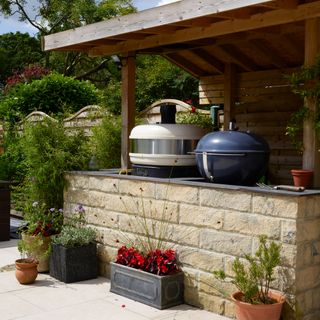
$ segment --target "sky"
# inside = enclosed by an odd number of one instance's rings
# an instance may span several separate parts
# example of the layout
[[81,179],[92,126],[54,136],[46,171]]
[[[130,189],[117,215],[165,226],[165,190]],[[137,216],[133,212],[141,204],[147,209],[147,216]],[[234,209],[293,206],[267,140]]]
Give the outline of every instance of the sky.
[[[0,34],[2,34],[10,32],[15,32],[19,31],[23,33],[27,32],[31,35],[33,35],[38,31],[28,23],[18,21],[18,17],[17,16],[13,16],[8,18],[4,18],[4,17],[0,15]],[[134,0],[132,1],[134,5],[139,11],[151,8],[157,6],[164,5],[169,3],[179,1],[177,0]],[[27,2],[33,2],[31,1],[33,0],[29,1]]]

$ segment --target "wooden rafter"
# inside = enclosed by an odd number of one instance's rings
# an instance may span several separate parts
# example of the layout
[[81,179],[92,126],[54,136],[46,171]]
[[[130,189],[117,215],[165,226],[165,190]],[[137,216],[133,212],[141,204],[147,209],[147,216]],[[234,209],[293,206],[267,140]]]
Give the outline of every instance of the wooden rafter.
[[224,71],[224,64],[212,54],[203,49],[199,48],[197,49],[192,50],[192,52],[208,63],[216,69],[219,73],[223,73]]
[[207,27],[199,27],[182,30],[177,30],[174,34],[150,36],[144,40],[138,42],[131,40],[119,44],[114,46],[104,46],[95,48],[90,51],[90,55],[94,56],[99,55],[108,55],[127,51],[133,49],[138,50],[176,43],[189,41],[211,37],[215,37],[234,33],[235,30],[239,32],[246,31],[283,24],[289,23],[293,21],[299,21],[320,16],[320,2],[307,3],[299,6],[295,9],[288,10],[286,9],[281,9],[254,15],[249,19],[230,20],[219,22]]
[[264,41],[260,39],[254,39],[250,40],[250,42],[259,53],[261,55],[265,58],[272,64],[278,68],[282,69],[286,67],[287,67],[286,61],[278,54],[278,52]]
[[182,68],[188,71],[188,72],[196,77],[203,76],[207,75],[207,72],[201,68],[191,61],[188,60],[181,55],[177,53],[172,53],[168,54],[165,54],[164,57],[173,63]]
[[218,47],[224,54],[230,57],[231,61],[238,65],[242,68],[247,71],[253,71],[257,69],[257,67],[254,61],[240,51],[238,48],[231,44],[225,44]]

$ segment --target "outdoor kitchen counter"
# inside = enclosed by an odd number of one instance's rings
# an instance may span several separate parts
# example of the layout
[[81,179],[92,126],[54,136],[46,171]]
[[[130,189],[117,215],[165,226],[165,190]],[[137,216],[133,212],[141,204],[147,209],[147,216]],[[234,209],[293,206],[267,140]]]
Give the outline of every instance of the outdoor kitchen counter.
[[[231,268],[232,261],[236,258],[256,251],[259,236],[264,233],[270,240],[274,240],[281,244],[282,250],[283,266],[290,276],[289,281],[284,281],[280,275],[275,275],[274,288],[291,294],[296,299],[298,310],[302,313],[301,320],[318,320],[320,312],[320,190],[308,190],[297,192],[242,186],[215,184],[194,178],[179,178],[165,179],[118,174],[119,170],[100,170],[102,171],[67,172],[65,176],[68,182],[64,195],[64,211],[67,216],[72,215],[77,204],[81,203],[85,209],[87,223],[98,231],[98,250],[100,274],[110,278],[109,262],[114,261],[118,249],[124,242],[123,237],[136,237],[137,230],[131,226],[143,209],[148,220],[152,226],[164,220],[168,223],[171,232],[167,239],[169,245],[177,249],[185,276],[185,302],[232,318],[234,304],[211,288],[217,285],[211,272],[224,268],[229,278],[233,275]],[[285,314],[284,320],[295,319]],[[222,289],[230,293],[230,285]],[[165,210],[169,217],[162,216]]]
[[258,186],[244,186],[236,185],[220,184],[208,182],[201,178],[190,177],[178,178],[158,178],[154,177],[134,176],[130,174],[119,174],[119,169],[107,169],[109,170],[91,171],[73,171],[68,173],[75,174],[92,176],[103,177],[101,176],[123,179],[138,181],[145,181],[162,183],[169,184],[174,184],[187,185],[197,187],[211,188],[216,189],[237,190],[241,191],[263,193],[279,195],[296,196],[303,196],[320,195],[320,189],[307,189],[303,191],[293,191],[279,190],[273,189],[273,186],[260,187]]

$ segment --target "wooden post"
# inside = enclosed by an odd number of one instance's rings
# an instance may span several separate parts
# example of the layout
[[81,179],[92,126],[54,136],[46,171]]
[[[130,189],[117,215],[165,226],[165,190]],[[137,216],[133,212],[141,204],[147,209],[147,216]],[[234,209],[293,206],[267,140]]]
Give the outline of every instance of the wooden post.
[[[320,163],[319,140],[317,137],[315,130],[313,117],[307,118],[304,123],[303,134],[303,143],[304,147],[303,158],[303,169],[309,169],[314,170],[314,187],[320,187]],[[320,19],[318,18],[306,20],[305,25],[305,65],[311,65],[315,63],[318,54],[320,50]],[[311,114],[314,114],[316,107],[316,105],[312,99],[305,99],[305,105],[311,110]]]
[[122,124],[121,149],[121,169],[129,169],[131,166],[129,159],[129,147],[130,149],[129,136],[131,131],[135,124],[135,55],[132,53],[128,53],[122,60]]
[[224,130],[228,130],[230,121],[233,120],[234,114],[235,99],[236,81],[236,73],[235,66],[232,64],[226,64],[225,68],[224,77]]

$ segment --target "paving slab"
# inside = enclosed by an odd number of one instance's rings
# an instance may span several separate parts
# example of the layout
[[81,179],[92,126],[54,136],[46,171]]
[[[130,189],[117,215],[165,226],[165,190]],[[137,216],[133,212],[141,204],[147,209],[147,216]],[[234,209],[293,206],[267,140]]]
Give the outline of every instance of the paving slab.
[[115,294],[110,292],[110,280],[102,277],[95,279],[68,284],[63,283],[51,277],[47,274],[39,274],[34,284],[28,285],[20,285],[16,279],[14,270],[8,271],[11,268],[2,268],[8,264],[12,265],[15,259],[19,258],[19,253],[16,246],[17,242],[13,240],[0,243],[0,286],[0,319],[3,320],[41,320],[57,320],[132,320],[230,320],[229,318],[223,317],[207,311],[198,309],[185,304],[163,310],[159,310]]

